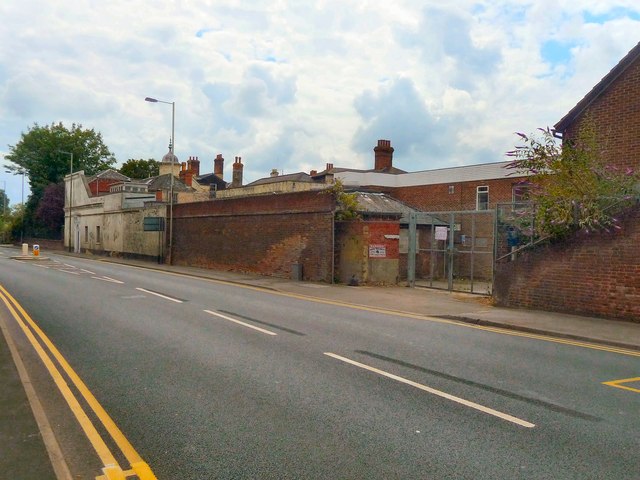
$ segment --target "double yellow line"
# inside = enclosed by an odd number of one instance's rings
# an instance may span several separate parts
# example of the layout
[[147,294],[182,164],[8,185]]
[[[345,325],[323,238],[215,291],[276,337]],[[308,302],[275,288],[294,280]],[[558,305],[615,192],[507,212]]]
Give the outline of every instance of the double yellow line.
[[[0,286],[0,297],[44,364],[99,457],[103,465],[102,475],[97,476],[95,480],[125,480],[130,476],[136,476],[141,480],[157,480],[149,466],[140,456],[84,383],[45,334],[20,305],[1,284]],[[62,374],[60,368],[64,371],[69,379],[97,417],[130,464],[130,470],[123,470],[96,428],[87,415]]]

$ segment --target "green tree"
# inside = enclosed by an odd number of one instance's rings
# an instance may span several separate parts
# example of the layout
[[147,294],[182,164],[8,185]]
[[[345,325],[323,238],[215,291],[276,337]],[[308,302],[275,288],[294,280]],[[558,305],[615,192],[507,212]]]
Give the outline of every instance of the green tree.
[[143,179],[159,175],[159,162],[153,159],[144,160],[142,159],[128,159],[119,170],[120,173],[134,179]]
[[9,234],[11,227],[12,222],[11,217],[11,210],[9,202],[9,199],[4,190],[0,190],[0,241],[3,243],[7,243],[9,239]]
[[564,236],[578,229],[587,231],[619,229],[617,215],[634,201],[640,176],[632,168],[622,169],[608,165],[601,154],[605,146],[597,144],[595,126],[587,119],[574,140],[561,145],[549,128],[539,129],[541,136],[528,136],[522,133],[517,133],[522,142],[506,155],[516,158],[508,166],[520,174],[530,175],[531,186],[530,197],[535,205],[535,221],[542,234],[554,237]]
[[35,124],[22,134],[20,140],[14,145],[9,145],[10,153],[4,157],[13,164],[7,167],[7,171],[17,174],[25,172],[32,192],[25,208],[25,230],[30,235],[47,235],[47,229],[58,236],[61,225],[52,227],[43,223],[36,217],[36,210],[48,185],[60,183],[70,171],[71,155],[73,153],[73,171],[84,170],[87,175],[92,175],[112,166],[116,161],[112,153],[104,143],[101,134],[92,129],[85,129],[79,124],[72,124],[71,128],[67,128],[61,122],[45,126]]
[[336,200],[337,208],[335,215],[336,220],[340,221],[347,220],[352,220],[360,218],[358,211],[358,206],[357,195],[354,193],[349,193],[345,191],[343,183],[337,178],[331,188],[327,189],[327,193],[332,194]]

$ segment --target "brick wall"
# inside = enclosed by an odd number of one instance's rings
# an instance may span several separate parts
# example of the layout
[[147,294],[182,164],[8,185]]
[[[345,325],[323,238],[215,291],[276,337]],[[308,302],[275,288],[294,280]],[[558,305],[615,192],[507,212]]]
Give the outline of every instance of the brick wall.
[[[336,222],[336,270],[335,274],[338,281],[348,284],[354,276],[360,283],[377,284],[397,284],[399,277],[399,242],[400,226],[398,220],[378,220],[373,219],[365,221],[361,220]],[[370,247],[380,247],[374,252],[370,251]]]
[[634,208],[623,220],[623,229],[614,233],[580,233],[566,241],[542,247],[520,255],[516,261],[497,265],[494,287],[494,297],[500,306],[523,307],[601,317],[624,319],[640,323],[640,257],[636,249],[640,242],[640,208]]
[[615,165],[621,168],[631,167],[637,170],[640,166],[640,143],[637,138],[640,133],[640,60],[631,65],[591,104],[565,132],[565,138],[574,138],[581,124],[588,115],[595,124],[599,143],[603,148],[602,153],[610,165]]
[[293,263],[301,263],[304,280],[332,282],[333,242],[333,220],[334,198],[329,194],[313,192],[296,193],[225,199],[175,205],[174,210],[173,264],[249,272],[290,278]]
[[[496,203],[511,202],[513,198],[512,194],[513,188],[519,181],[524,180],[524,177],[508,177],[510,178],[444,184],[391,188],[384,191],[397,199],[415,208],[425,211],[443,211],[476,210],[476,195],[478,186],[489,186],[489,208],[494,209]],[[449,186],[453,186],[453,193],[449,192]]]

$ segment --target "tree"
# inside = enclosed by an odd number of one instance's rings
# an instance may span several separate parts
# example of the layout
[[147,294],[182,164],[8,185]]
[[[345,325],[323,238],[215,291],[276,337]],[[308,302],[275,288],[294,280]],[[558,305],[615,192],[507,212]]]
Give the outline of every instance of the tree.
[[120,173],[134,179],[143,179],[159,175],[159,162],[153,159],[144,160],[142,159],[128,159],[119,170]]
[[[71,155],[73,153],[73,171],[84,170],[88,176],[111,167],[116,161],[109,149],[103,142],[101,134],[92,129],[85,129],[79,124],[72,124],[70,129],[59,123],[45,126],[33,125],[26,133],[22,133],[19,143],[9,146],[11,152],[4,157],[14,164],[7,167],[8,171],[17,174],[24,172],[28,177],[31,193],[25,211],[25,227],[36,229],[39,236],[44,226],[36,217],[36,212],[47,186],[60,183],[70,171]],[[57,234],[62,223],[50,232]],[[36,234],[35,230],[30,232],[31,236]],[[58,214],[55,218],[61,218]]]
[[542,234],[554,237],[564,236],[578,229],[588,231],[619,229],[618,220],[615,216],[632,203],[636,195],[636,186],[640,178],[637,172],[630,168],[622,170],[605,162],[601,154],[605,146],[597,144],[595,128],[587,118],[575,139],[561,146],[548,127],[540,130],[541,138],[517,133],[523,143],[506,154],[516,159],[507,166],[521,174],[530,175],[531,188],[530,196],[535,204],[535,221]]
[[61,181],[60,183],[48,185],[45,189],[42,198],[39,203],[36,210],[36,216],[41,223],[52,231],[59,230],[64,221],[65,184]]
[[11,211],[9,203],[9,199],[4,190],[0,190],[0,220],[1,218],[0,227],[0,240],[5,244],[8,240],[8,234],[10,229],[11,221]]
[[335,215],[336,220],[340,221],[347,220],[354,220],[360,218],[358,211],[358,207],[357,195],[354,193],[346,193],[343,184],[339,179],[336,179],[334,184],[331,188],[327,189],[327,193],[332,194],[336,200],[337,209]]

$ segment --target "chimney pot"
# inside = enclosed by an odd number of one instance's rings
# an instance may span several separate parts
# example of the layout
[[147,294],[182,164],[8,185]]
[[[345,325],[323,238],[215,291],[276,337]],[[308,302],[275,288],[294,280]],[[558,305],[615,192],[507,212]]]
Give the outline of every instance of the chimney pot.
[[223,179],[224,159],[220,153],[219,153],[214,160],[214,174],[220,178],[221,179]]
[[243,165],[241,162],[241,157],[237,156],[235,159],[233,166],[232,179],[231,188],[242,187],[243,177]]
[[380,139],[377,145],[374,149],[374,170],[388,170],[392,168],[393,156],[394,149],[391,145],[390,140],[386,140]]

